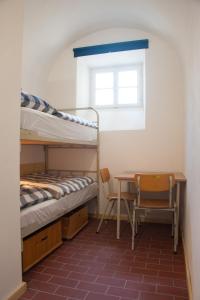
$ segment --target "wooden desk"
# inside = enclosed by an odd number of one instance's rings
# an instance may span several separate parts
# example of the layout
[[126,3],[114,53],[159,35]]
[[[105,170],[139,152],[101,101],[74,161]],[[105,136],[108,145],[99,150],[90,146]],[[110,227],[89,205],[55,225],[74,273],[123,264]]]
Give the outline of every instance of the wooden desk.
[[[115,176],[113,177],[118,180],[118,190],[117,209],[117,239],[121,238],[120,237],[120,206],[121,190],[121,186],[122,182],[134,182],[135,180],[136,171],[131,173],[126,173]],[[178,210],[178,221],[179,219],[179,212],[180,194],[180,184],[186,182],[186,179],[183,173],[179,172],[168,172],[174,174],[175,181],[177,186],[176,195],[176,199]],[[152,172],[139,172],[138,170],[137,174],[140,173],[146,174],[151,173],[152,175]],[[160,174],[164,172],[162,172],[155,172],[155,174]]]

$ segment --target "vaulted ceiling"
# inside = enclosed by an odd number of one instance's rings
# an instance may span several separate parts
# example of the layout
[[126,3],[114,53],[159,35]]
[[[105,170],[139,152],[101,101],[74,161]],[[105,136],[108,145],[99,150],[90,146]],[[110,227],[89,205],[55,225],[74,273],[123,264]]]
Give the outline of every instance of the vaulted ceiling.
[[135,28],[159,35],[168,40],[176,46],[179,47],[182,43],[188,27],[187,21],[191,3],[196,0],[100,0],[26,0],[24,12],[24,34],[23,57],[23,77],[37,75],[36,73],[43,74],[43,78],[47,74],[53,62],[63,49],[72,42],[86,35],[99,30],[116,27],[122,27]]

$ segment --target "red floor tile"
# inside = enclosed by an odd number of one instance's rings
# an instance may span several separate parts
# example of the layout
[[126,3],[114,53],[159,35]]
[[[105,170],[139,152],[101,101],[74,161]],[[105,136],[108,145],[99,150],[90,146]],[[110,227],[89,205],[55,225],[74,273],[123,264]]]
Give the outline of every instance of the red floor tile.
[[46,267],[50,267],[54,268],[59,269],[63,266],[64,266],[64,263],[59,262],[54,260],[50,261],[46,261],[42,262],[42,265]]
[[105,293],[107,289],[107,285],[104,285],[96,283],[82,282],[81,281],[77,287],[79,289],[95,292],[100,293]]
[[87,273],[90,274],[102,276],[114,276],[114,275],[116,272],[117,271],[106,269],[105,270],[103,266],[103,268],[99,268],[95,266],[93,267],[91,267],[89,268]]
[[147,276],[145,275],[143,279],[144,284],[145,283],[161,285],[168,286],[173,286],[173,279],[169,278],[162,278],[154,276]]
[[178,255],[173,255],[173,241],[171,238],[171,228],[167,225],[146,224],[141,227],[135,240],[136,248],[134,252],[131,249],[131,234],[130,225],[125,222],[121,222],[121,240],[116,240],[116,224],[113,220],[103,225],[100,233],[96,235],[97,221],[91,220],[88,226],[83,229],[73,240],[64,242],[62,246],[30,270],[24,274],[24,280],[27,281],[28,287],[27,291],[20,300],[74,300],[72,299],[88,300],[188,300],[184,258],[182,247],[179,244]]
[[52,268],[47,268],[43,270],[43,273],[51,275],[61,276],[63,277],[67,277],[69,275],[70,271],[71,270],[64,270]]
[[136,274],[129,272],[130,273],[120,272],[116,272],[115,275],[116,278],[118,278],[126,280],[131,280],[137,282],[138,282],[142,281],[143,275],[144,274]]
[[52,277],[52,275],[40,273],[38,272],[30,271],[32,272],[28,272],[25,274],[24,275],[23,280],[27,282],[33,279],[35,279],[41,281],[49,281]]
[[31,289],[35,289],[36,290],[50,293],[54,293],[57,288],[57,285],[44,282],[37,280],[31,280],[28,285]]
[[155,292],[155,290],[156,286],[152,284],[142,283],[138,283],[131,281],[128,280],[126,283],[125,288],[134,289],[132,290],[138,291],[142,291]]
[[166,295],[153,293],[142,293],[140,296],[139,300],[174,300],[174,297],[170,295]]
[[157,291],[159,293],[167,294],[171,295],[178,296],[188,297],[188,294],[187,289],[183,288],[174,287],[162,286],[158,286]]
[[187,297],[183,297],[175,296],[175,299],[173,300],[189,300],[189,298]]
[[89,293],[85,300],[120,300],[118,299],[122,300],[118,297],[112,296],[103,294],[91,293]]
[[106,284],[110,286],[124,287],[126,282],[126,280],[120,279],[109,277],[103,276],[99,276],[96,281],[97,283]]
[[87,292],[82,290],[69,288],[67,287],[59,287],[56,292],[56,294],[63,296],[70,297],[77,299],[84,299],[86,297],[87,293]]
[[119,288],[115,287],[110,287],[107,293],[111,295],[113,295],[121,297],[127,297],[133,299],[138,299],[139,293],[139,292],[134,290],[128,289]]
[[159,274],[157,274],[161,277],[165,277],[177,279],[185,279],[186,274],[184,273],[169,272],[167,271],[159,271]]
[[147,269],[157,270],[168,271],[173,271],[173,265],[167,264],[169,265],[165,265],[157,264],[147,263],[146,266]]
[[34,300],[66,300],[66,297],[64,297],[60,296],[47,293],[41,292],[39,292],[34,298]]
[[178,287],[187,288],[187,284],[186,280],[182,280],[176,279],[174,281],[174,286]]
[[52,276],[51,280],[49,280],[49,283],[60,285],[68,287],[72,287],[73,288],[77,286],[79,282],[78,280],[75,280],[67,278],[60,277],[56,276]]
[[83,267],[79,265],[67,264],[63,264],[65,265],[61,268],[64,270],[66,270],[70,272],[71,271],[82,273],[86,273],[88,271],[88,267],[83,266],[85,267]]
[[68,278],[77,280],[84,281],[93,282],[96,278],[98,276],[92,275],[79,273],[75,272],[71,272],[68,277]]

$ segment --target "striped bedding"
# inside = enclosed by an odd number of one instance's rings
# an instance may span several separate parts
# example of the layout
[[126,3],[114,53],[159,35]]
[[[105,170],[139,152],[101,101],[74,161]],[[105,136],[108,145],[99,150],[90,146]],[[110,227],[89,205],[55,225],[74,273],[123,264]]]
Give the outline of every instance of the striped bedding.
[[92,178],[87,176],[77,177],[65,177],[42,173],[38,174],[29,175],[21,177],[20,184],[20,205],[21,209],[53,198],[55,199],[59,199],[64,196],[69,194],[80,190],[86,187],[95,181]]
[[72,115],[70,114],[65,112],[59,111],[52,107],[48,102],[37,96],[29,94],[23,91],[21,93],[21,107],[26,107],[31,109],[38,110],[42,112],[50,114],[62,119],[65,120],[77,123],[81,125],[88,126],[88,127],[97,128],[96,122],[91,121],[78,117],[80,116]]
[[20,209],[27,207],[49,200],[53,198],[53,195],[47,190],[45,190],[39,187],[34,187],[30,185],[26,184],[22,185],[20,185]]
[[54,115],[62,119],[77,123],[81,125],[89,126],[90,127],[97,128],[96,122],[86,120],[86,119],[81,118],[78,116],[72,115],[68,113],[60,111],[57,111]]

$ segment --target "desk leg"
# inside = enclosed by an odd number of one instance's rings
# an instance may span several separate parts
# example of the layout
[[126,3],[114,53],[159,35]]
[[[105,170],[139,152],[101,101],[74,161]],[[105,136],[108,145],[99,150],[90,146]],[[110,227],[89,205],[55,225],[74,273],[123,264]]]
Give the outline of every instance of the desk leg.
[[177,186],[176,200],[177,210],[177,218],[176,227],[175,231],[176,229],[175,236],[175,251],[176,253],[178,244],[179,236],[179,218],[180,202],[180,184],[178,181]]
[[121,191],[121,182],[122,181],[118,180],[118,191],[117,206],[117,239],[120,239],[120,207]]

